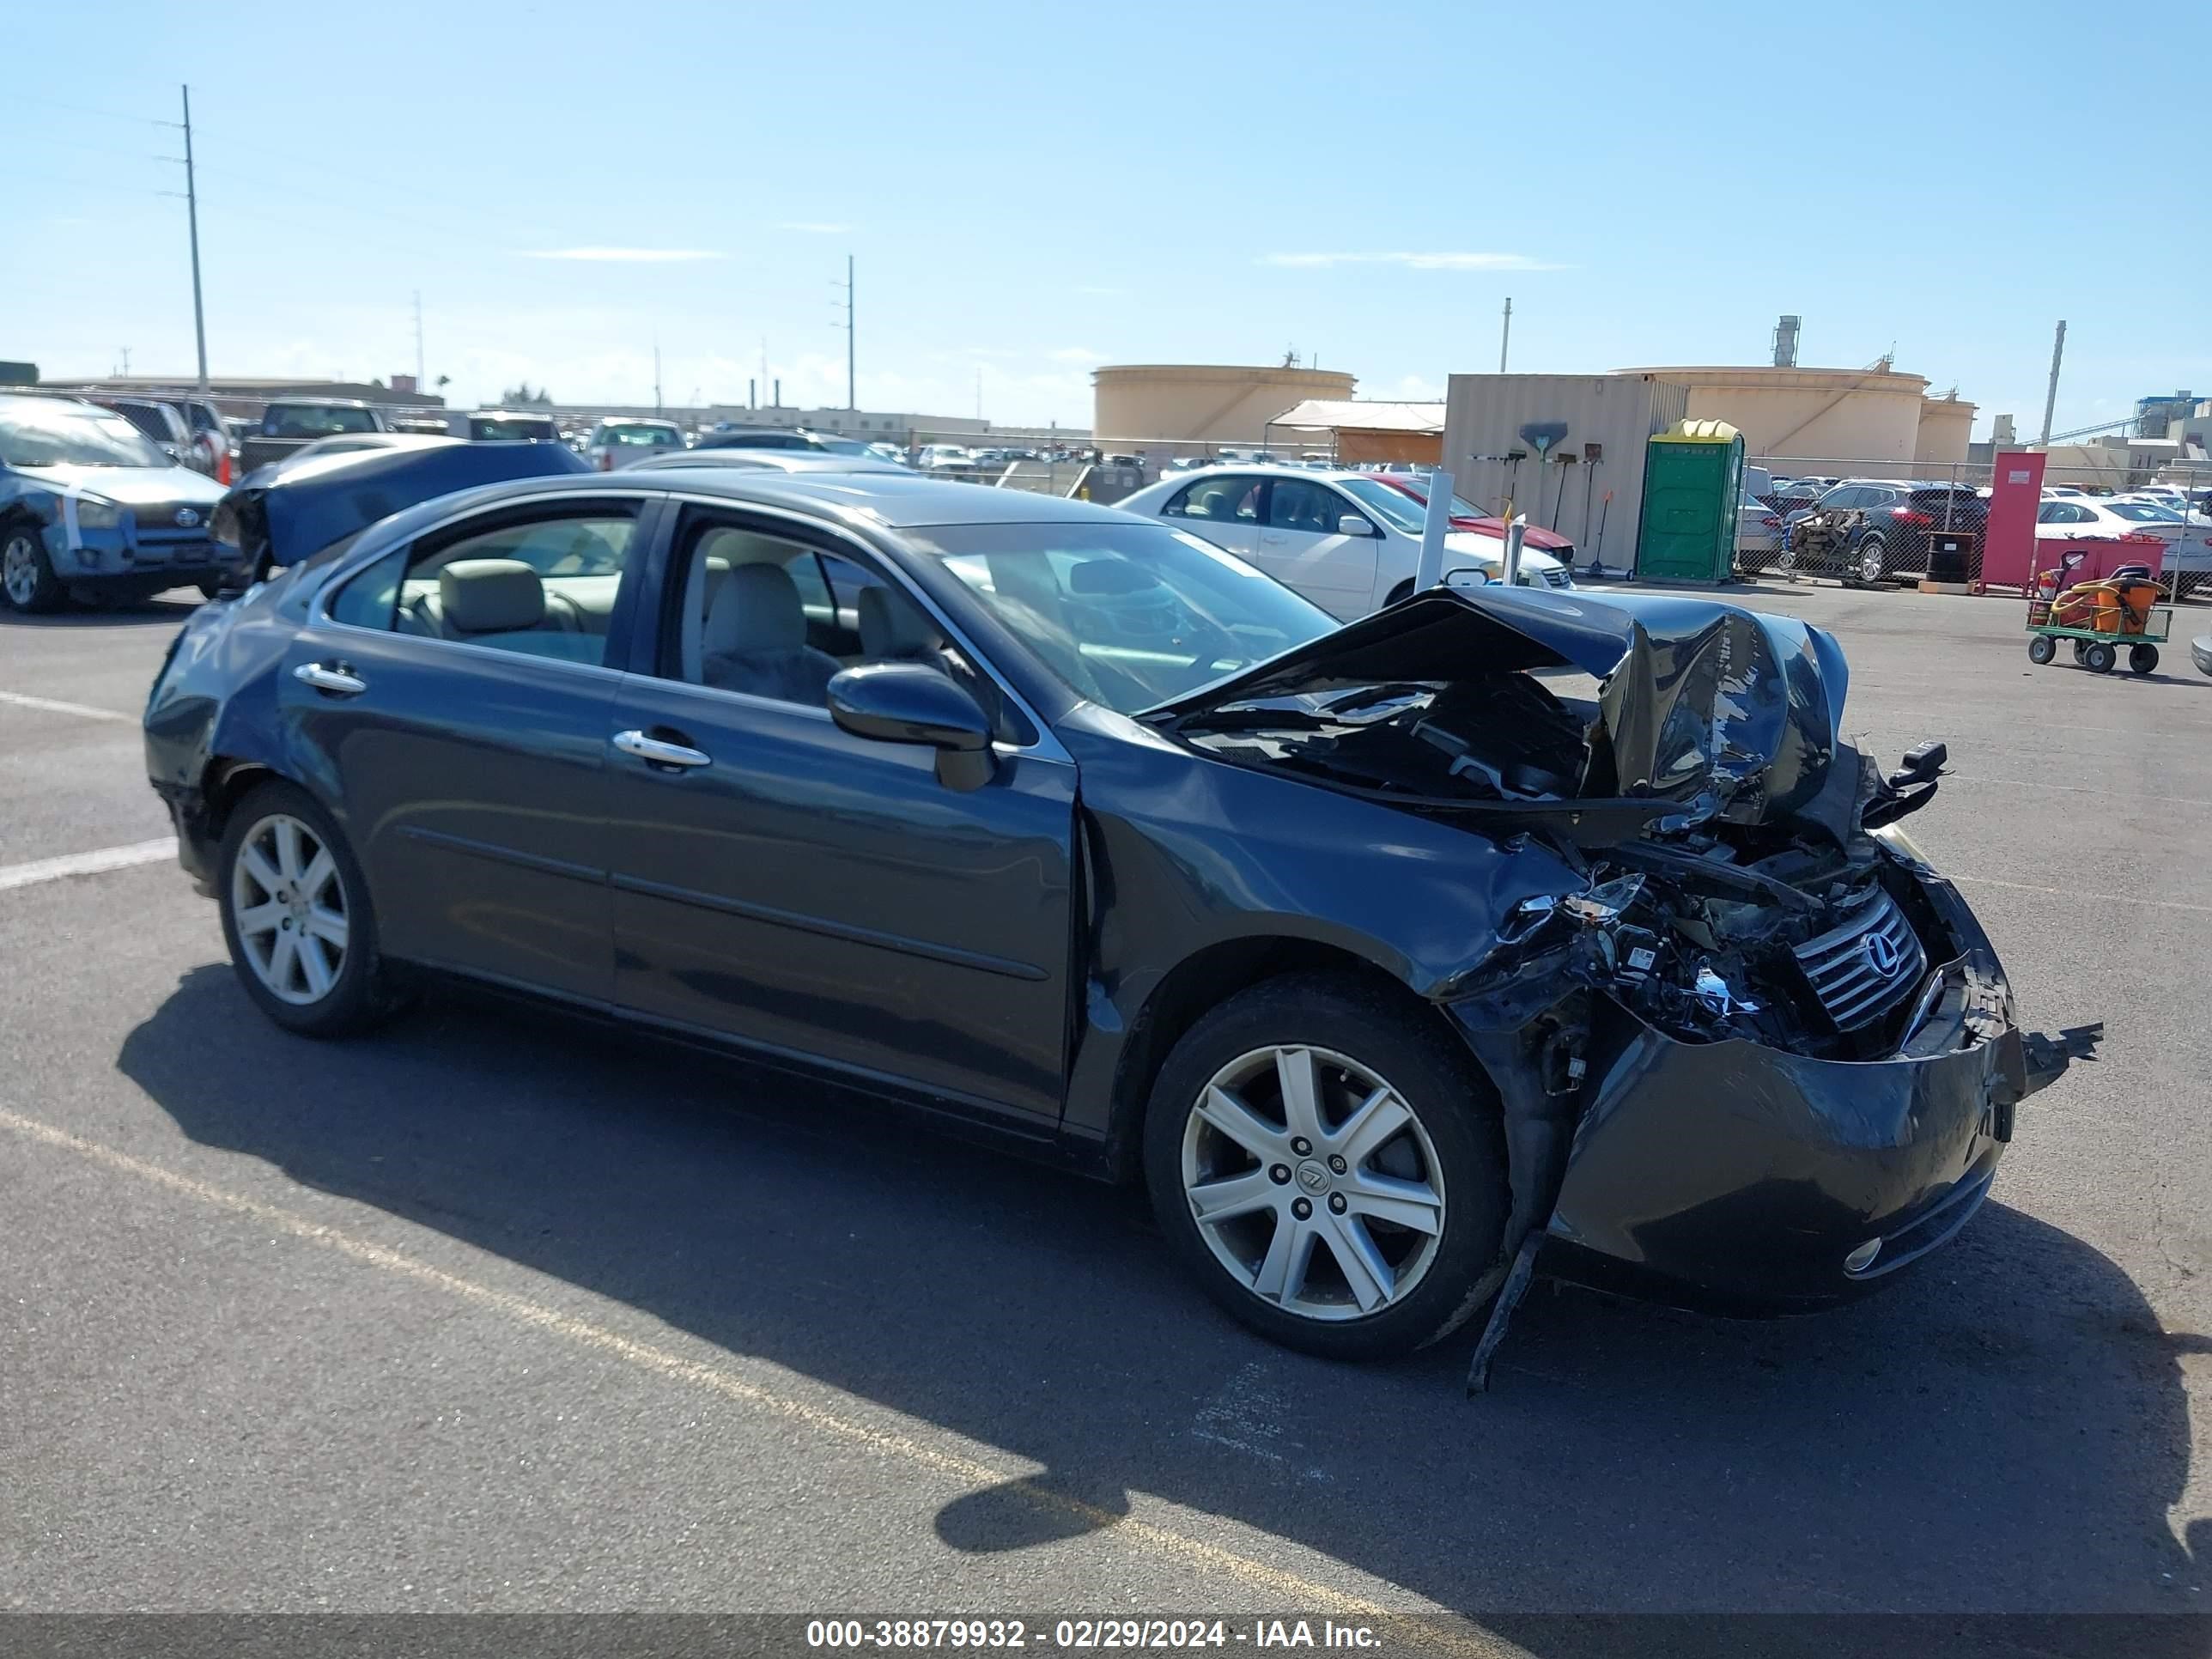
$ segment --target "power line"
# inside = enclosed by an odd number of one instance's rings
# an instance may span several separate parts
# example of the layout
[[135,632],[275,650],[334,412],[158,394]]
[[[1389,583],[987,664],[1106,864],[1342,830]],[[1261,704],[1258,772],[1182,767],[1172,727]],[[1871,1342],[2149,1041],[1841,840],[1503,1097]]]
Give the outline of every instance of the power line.
[[94,108],[11,89],[7,95],[9,104],[27,103],[82,115],[175,130],[180,124],[152,118]]

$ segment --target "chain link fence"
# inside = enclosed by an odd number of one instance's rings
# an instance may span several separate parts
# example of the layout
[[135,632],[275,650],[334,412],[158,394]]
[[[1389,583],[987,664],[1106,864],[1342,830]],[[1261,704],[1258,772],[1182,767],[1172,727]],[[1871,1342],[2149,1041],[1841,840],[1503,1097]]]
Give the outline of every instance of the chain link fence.
[[[1741,574],[1833,579],[1869,587],[1929,580],[1981,584],[1992,467],[1989,463],[1871,463],[1837,458],[1771,457],[1748,465],[1738,538],[1737,568]],[[2056,565],[2063,544],[2081,538],[2163,541],[2165,550],[2146,547],[2145,563],[2163,564],[2171,592],[2212,594],[2212,465],[2169,462],[2154,468],[2114,464],[2107,472],[2074,482],[2085,469],[2070,464],[2047,475],[2039,521],[2037,568]]]

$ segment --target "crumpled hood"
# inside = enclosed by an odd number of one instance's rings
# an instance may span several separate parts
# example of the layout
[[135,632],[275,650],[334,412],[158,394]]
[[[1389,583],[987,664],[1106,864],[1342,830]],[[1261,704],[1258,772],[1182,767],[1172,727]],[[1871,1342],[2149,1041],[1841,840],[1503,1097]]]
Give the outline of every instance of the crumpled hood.
[[61,465],[23,469],[21,476],[33,477],[53,486],[58,493],[94,495],[125,506],[212,503],[223,496],[223,488],[204,475],[182,466],[137,467]]
[[1826,631],[1790,617],[1765,615],[1717,599],[1636,592],[1561,592],[1495,586],[1432,589],[1147,713],[1179,720],[1229,705],[1381,683],[1455,681],[1540,668],[1576,668],[1600,680],[1599,717],[1587,732],[1588,762],[1577,794],[1589,798],[1654,796],[1680,803],[1684,820],[1716,817],[1747,823],[1787,816],[1810,805],[1824,786],[1838,750],[1848,672],[1839,645]]

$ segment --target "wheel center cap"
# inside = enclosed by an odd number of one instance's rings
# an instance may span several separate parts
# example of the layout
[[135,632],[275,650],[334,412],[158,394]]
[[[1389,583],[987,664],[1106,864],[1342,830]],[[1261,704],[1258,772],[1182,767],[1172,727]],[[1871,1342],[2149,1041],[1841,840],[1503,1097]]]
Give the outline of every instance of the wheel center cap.
[[1324,1165],[1316,1161],[1308,1160],[1295,1166],[1295,1181],[1304,1192],[1319,1194],[1331,1184],[1329,1173]]

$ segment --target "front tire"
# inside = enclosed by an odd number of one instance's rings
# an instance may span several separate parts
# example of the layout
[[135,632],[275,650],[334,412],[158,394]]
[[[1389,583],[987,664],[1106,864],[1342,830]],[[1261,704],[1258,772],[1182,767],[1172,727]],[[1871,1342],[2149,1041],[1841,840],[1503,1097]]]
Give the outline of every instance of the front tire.
[[1334,1358],[1368,1359],[1402,1353],[1439,1340],[1474,1313],[1498,1250],[1510,1205],[1498,1106],[1477,1066],[1448,1036],[1371,986],[1346,975],[1302,975],[1267,981],[1237,995],[1200,1019],[1177,1043],[1155,1080],[1144,1129],[1144,1162],[1153,1207],[1172,1246],[1212,1297],[1242,1322],[1284,1346]]
[[55,573],[38,529],[18,522],[0,532],[0,599],[14,609],[33,614],[52,611],[59,606],[64,596],[64,587]]
[[1861,543],[1854,556],[1856,573],[1860,581],[1869,586],[1880,585],[1885,581],[1888,574],[1886,544],[1879,536],[1869,537]]
[[362,872],[332,818],[307,792],[288,782],[270,781],[254,788],[232,810],[217,860],[218,896],[225,939],[240,981],[266,1016],[289,1031],[316,1037],[333,1037],[365,1030],[394,1006],[377,953],[375,926]]
[[2031,661],[2038,665],[2048,665],[2055,657],[2057,642],[2054,637],[2047,635],[2039,635],[2031,638],[2027,652]]

